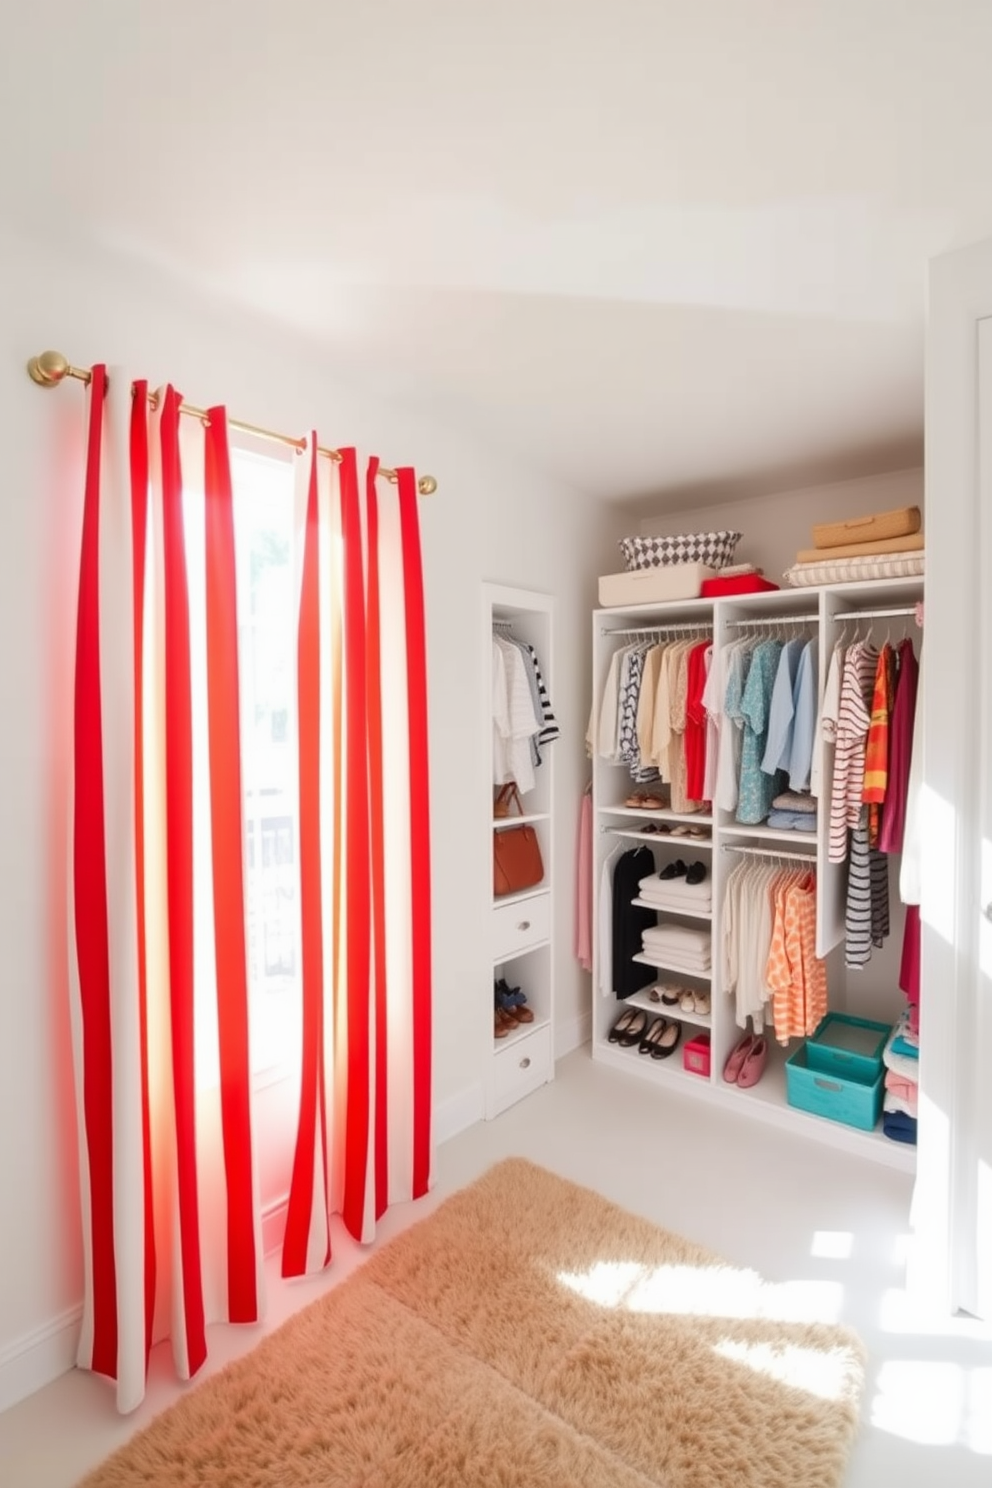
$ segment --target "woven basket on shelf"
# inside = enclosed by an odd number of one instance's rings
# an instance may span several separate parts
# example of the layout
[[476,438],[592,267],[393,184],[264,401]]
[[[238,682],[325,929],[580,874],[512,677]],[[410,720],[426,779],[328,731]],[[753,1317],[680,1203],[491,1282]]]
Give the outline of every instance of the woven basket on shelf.
[[718,531],[662,536],[637,536],[622,538],[619,543],[627,571],[645,569],[661,565],[672,565],[684,563],[701,563],[713,569],[721,569],[732,562],[736,547],[742,536],[739,532]]

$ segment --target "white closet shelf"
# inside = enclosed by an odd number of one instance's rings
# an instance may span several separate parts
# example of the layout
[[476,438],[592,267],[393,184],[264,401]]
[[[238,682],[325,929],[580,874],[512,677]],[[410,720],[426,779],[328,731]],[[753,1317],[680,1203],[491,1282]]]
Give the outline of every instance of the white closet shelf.
[[[685,1069],[682,1060],[682,1040],[669,1057],[660,1060],[640,1055],[637,1046],[623,1047],[605,1041],[597,1052],[597,1058],[625,1072],[633,1068],[643,1077],[653,1081],[658,1085],[675,1083],[680,1090],[695,1087],[708,1087],[709,1083],[705,1077]],[[676,1021],[687,1021],[681,1014]]]
[[679,909],[657,905],[649,900],[640,897],[636,897],[630,901],[634,906],[648,908],[665,915],[700,920],[708,922],[712,919],[712,910],[704,911],[696,911],[688,909]]
[[648,994],[648,988],[623,1000],[626,1005],[637,1007],[653,1015],[662,1016],[681,1023],[690,1023],[706,1029],[712,1029],[712,1015],[684,1012],[678,1005],[672,1006],[652,1001]]
[[630,959],[638,963],[670,972],[674,975],[708,982],[712,981],[712,972],[705,972],[674,966],[670,962],[660,961],[642,952],[634,954]]
[[644,821],[657,820],[706,826],[712,826],[713,818],[711,813],[678,813],[666,808],[659,809],[645,808],[633,808],[622,805],[609,805],[596,808],[600,814],[625,817]]
[[550,885],[545,882],[530,889],[493,898],[493,908],[499,908],[506,905],[518,904],[543,895],[547,895],[550,891]]
[[492,825],[494,830],[504,830],[515,826],[539,823],[552,820],[549,812],[540,812],[538,813],[530,813],[508,817],[493,818]]
[[600,829],[615,837],[651,844],[683,845],[687,848],[709,850],[713,845],[711,837],[694,837],[687,835],[674,835],[660,832],[652,833],[646,832],[642,829],[632,829],[605,827]]
[[810,846],[815,854],[817,842],[817,833],[785,829],[775,829],[762,825],[748,826],[743,824],[732,827],[728,826],[721,829],[722,835],[728,837],[788,843],[800,846],[804,844]]

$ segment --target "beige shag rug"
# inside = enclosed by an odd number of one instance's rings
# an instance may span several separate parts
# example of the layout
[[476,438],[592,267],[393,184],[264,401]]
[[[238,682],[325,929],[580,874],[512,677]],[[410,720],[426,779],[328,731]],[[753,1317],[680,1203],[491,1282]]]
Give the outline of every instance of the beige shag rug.
[[522,1159],[504,1161],[377,1252],[344,1282],[164,1413],[85,1480],[85,1488],[255,1488],[354,1485],[382,1488],[536,1488],[646,1488],[828,1488],[841,1483],[858,1416],[864,1355],[857,1337],[841,1327],[797,1321],[793,1288],[772,1285]]

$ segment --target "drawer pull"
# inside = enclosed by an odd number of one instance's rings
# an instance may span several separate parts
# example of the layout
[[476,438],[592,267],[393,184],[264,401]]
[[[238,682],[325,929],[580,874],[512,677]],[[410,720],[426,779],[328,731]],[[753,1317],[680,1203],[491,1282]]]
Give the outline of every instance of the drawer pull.
[[520,1069],[525,1070],[529,1068],[531,1063],[530,1056],[526,1056],[521,1060],[519,1065]]
[[517,927],[518,931],[525,932],[531,928],[531,923],[529,920],[525,920],[518,923]]

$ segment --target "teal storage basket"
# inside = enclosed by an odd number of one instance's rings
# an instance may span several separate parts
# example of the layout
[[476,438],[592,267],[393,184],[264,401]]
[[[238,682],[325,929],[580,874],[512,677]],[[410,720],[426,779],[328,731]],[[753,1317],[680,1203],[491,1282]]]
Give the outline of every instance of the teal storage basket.
[[864,1083],[873,1083],[882,1071],[882,1053],[891,1030],[891,1025],[838,1013],[828,1013],[806,1044],[808,1068],[822,1073],[855,1079]]
[[880,1067],[875,1079],[863,1081],[852,1077],[810,1068],[808,1061],[808,1044],[804,1044],[786,1059],[787,1104],[800,1110],[866,1131],[872,1131],[878,1123],[883,1104],[883,1074]]

